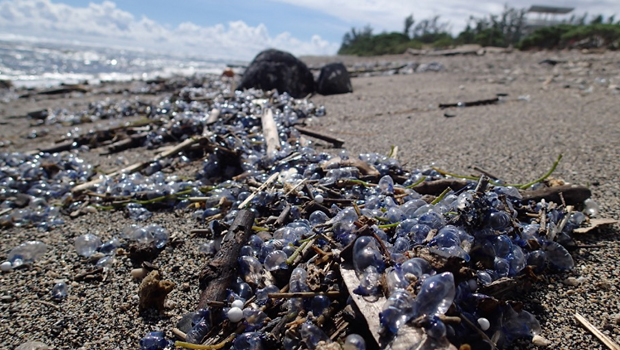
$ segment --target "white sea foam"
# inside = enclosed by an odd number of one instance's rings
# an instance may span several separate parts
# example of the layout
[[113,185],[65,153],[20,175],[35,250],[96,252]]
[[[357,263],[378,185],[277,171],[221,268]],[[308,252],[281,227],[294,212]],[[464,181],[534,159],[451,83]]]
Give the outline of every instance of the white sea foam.
[[194,74],[217,74],[222,72],[226,65],[224,60],[216,60],[207,58],[166,54],[137,50],[89,46],[78,44],[40,42],[33,40],[19,40],[2,36],[0,40],[0,79],[12,81],[15,86],[22,87],[36,87],[57,85],[61,83],[77,83],[87,81],[91,84],[96,84],[103,81],[116,81],[145,80],[161,77],[165,78],[176,75],[188,76]]

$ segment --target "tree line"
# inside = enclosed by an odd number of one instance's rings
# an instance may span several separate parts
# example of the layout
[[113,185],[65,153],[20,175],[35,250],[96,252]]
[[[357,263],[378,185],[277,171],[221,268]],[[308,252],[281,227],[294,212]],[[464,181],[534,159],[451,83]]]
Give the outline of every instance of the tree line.
[[466,44],[478,44],[482,46],[511,47],[526,49],[596,48],[603,47],[614,50],[620,48],[620,21],[616,21],[614,15],[607,18],[601,15],[590,17],[587,13],[579,16],[574,15],[560,24],[539,28],[534,30],[527,26],[525,9],[518,9],[506,6],[501,14],[491,14],[478,18],[471,16],[466,27],[455,37],[450,32],[450,24],[437,16],[416,22],[412,14],[405,18],[402,32],[373,34],[372,26],[368,25],[360,29],[353,28],[344,35],[338,54],[366,56],[403,53],[410,48],[416,49],[429,48],[441,49]]

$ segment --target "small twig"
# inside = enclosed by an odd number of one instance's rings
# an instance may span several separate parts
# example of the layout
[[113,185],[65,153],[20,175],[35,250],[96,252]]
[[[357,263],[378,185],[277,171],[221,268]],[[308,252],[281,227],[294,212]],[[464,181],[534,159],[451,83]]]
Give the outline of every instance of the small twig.
[[208,345],[194,344],[185,342],[177,341],[175,343],[175,347],[182,347],[190,349],[207,350],[216,350],[220,349],[224,347],[231,341],[235,338],[237,334],[233,333],[221,342],[217,344],[212,345]]
[[287,201],[285,207],[280,214],[274,224],[274,226],[282,226],[287,219],[290,213],[291,208],[292,208],[290,204]]
[[172,333],[178,338],[182,340],[180,341],[185,341],[186,339],[186,333],[185,333],[179,329],[175,327],[176,328],[172,328]]
[[488,182],[488,178],[486,175],[482,175],[484,176],[481,176],[476,186],[475,191],[477,194],[482,195],[486,190],[488,186],[489,180]]
[[295,126],[295,130],[296,128],[300,133],[332,143],[334,147],[339,148],[343,145],[345,141],[336,137],[317,131],[309,129],[299,126]]
[[207,234],[211,233],[211,230],[209,229],[192,229],[191,231],[190,229],[190,234]]
[[285,194],[286,197],[295,191],[300,187],[305,184],[306,180],[307,179],[304,179],[302,180],[294,186],[288,190]]
[[42,300],[38,300],[38,302],[44,305],[54,308],[55,310],[59,310],[60,308],[59,306],[50,302]]
[[611,350],[620,350],[620,346],[613,341],[599,330],[582,316],[578,313],[575,313],[575,318],[589,331],[593,334]]
[[239,203],[238,209],[243,209],[259,192],[263,190],[273,182],[277,179],[280,173],[276,172],[273,174],[260,186],[250,195],[240,204]]

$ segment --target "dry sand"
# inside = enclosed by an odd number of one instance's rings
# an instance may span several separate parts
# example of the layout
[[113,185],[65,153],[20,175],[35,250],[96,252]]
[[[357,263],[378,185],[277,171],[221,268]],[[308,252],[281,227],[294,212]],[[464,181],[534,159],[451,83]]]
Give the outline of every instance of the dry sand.
[[[511,182],[524,182],[545,174],[559,153],[565,156],[554,175],[572,183],[590,186],[595,200],[601,204],[601,217],[620,219],[620,55],[616,53],[589,55],[577,53],[517,53],[477,57],[419,57],[397,56],[361,59],[345,58],[304,58],[311,65],[341,59],[349,62],[440,62],[446,66],[445,71],[353,79],[354,94],[312,97],[315,103],[325,105],[328,116],[312,120],[310,127],[333,134],[345,140],[344,147],[353,153],[377,152],[387,153],[392,145],[399,147],[399,159],[411,168],[432,164],[455,173],[470,174],[476,165]],[[11,349],[28,340],[39,340],[57,349],[137,349],[138,340],[148,331],[165,330],[167,334],[180,316],[195,308],[198,296],[197,275],[204,258],[197,251],[204,238],[185,239],[198,224],[185,212],[157,212],[148,222],[162,225],[181,238],[176,243],[170,244],[154,262],[177,287],[169,297],[165,316],[138,313],[137,284],[129,274],[132,267],[127,257],[121,256],[104,281],[71,282],[72,277],[90,266],[74,253],[73,238],[90,231],[105,238],[119,235],[132,221],[121,212],[101,212],[80,217],[46,234],[20,227],[0,230],[0,261],[13,246],[27,240],[42,240],[53,248],[30,268],[0,274],[0,349]],[[577,267],[569,273],[547,276],[520,298],[542,323],[542,336],[552,341],[548,348],[569,349],[604,349],[603,345],[574,321],[573,314],[579,312],[610,337],[620,344],[620,303],[617,258],[620,254],[618,227],[576,237],[580,244],[601,244],[599,248],[579,249],[573,252]],[[13,100],[0,103],[0,120],[11,123],[0,127],[0,140],[13,140],[3,151],[33,149],[36,144],[19,136],[29,131],[27,120],[6,118],[43,107],[65,107],[78,110],[89,100],[133,98],[128,94],[118,94],[111,91],[127,84],[98,87],[110,94]],[[437,104],[491,98],[498,93],[508,94],[502,103],[485,106],[440,110]],[[69,280],[69,298],[58,304],[50,301],[50,288],[59,279]],[[91,152],[83,155],[89,162],[111,167],[117,155],[102,158]],[[49,127],[50,135],[36,140],[40,144],[49,144],[61,134],[67,132],[68,127]],[[132,151],[121,154],[131,161],[137,160],[150,152]],[[538,64],[540,60],[552,57],[567,60],[555,66]],[[577,287],[564,283],[568,277],[584,277]],[[518,348],[532,348],[536,346],[521,343]],[[444,112],[455,116],[446,119]]]

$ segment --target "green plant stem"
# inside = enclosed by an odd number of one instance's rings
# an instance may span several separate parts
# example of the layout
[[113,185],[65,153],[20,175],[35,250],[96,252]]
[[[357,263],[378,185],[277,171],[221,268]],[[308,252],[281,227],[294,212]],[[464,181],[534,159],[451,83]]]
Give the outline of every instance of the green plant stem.
[[348,183],[354,184],[358,184],[363,186],[366,187],[373,187],[377,185],[366,182],[362,180],[354,179],[346,179],[345,181]]
[[395,223],[381,225],[377,225],[378,228],[383,229],[396,227],[401,223],[399,222]]
[[441,201],[452,189],[449,187],[447,187],[441,194],[430,203],[431,205],[435,205]]
[[535,184],[543,181],[549,177],[555,170],[563,157],[563,156],[564,155],[560,154],[550,170],[544,175],[540,178],[536,180],[526,184],[518,186],[514,186],[522,189],[525,189]]
[[92,206],[98,210],[113,210],[117,208],[114,206],[104,206],[98,205],[94,205]]
[[310,244],[310,241],[305,241],[307,242],[302,243],[295,251],[286,261],[287,265],[291,265],[296,259],[304,248],[309,244]]
[[374,219],[378,220],[376,221],[385,222],[389,222],[389,219],[376,216],[374,216]]
[[420,184],[426,180],[427,176],[424,176],[418,180],[414,183],[410,185],[405,187],[407,189],[414,189],[412,188]]

